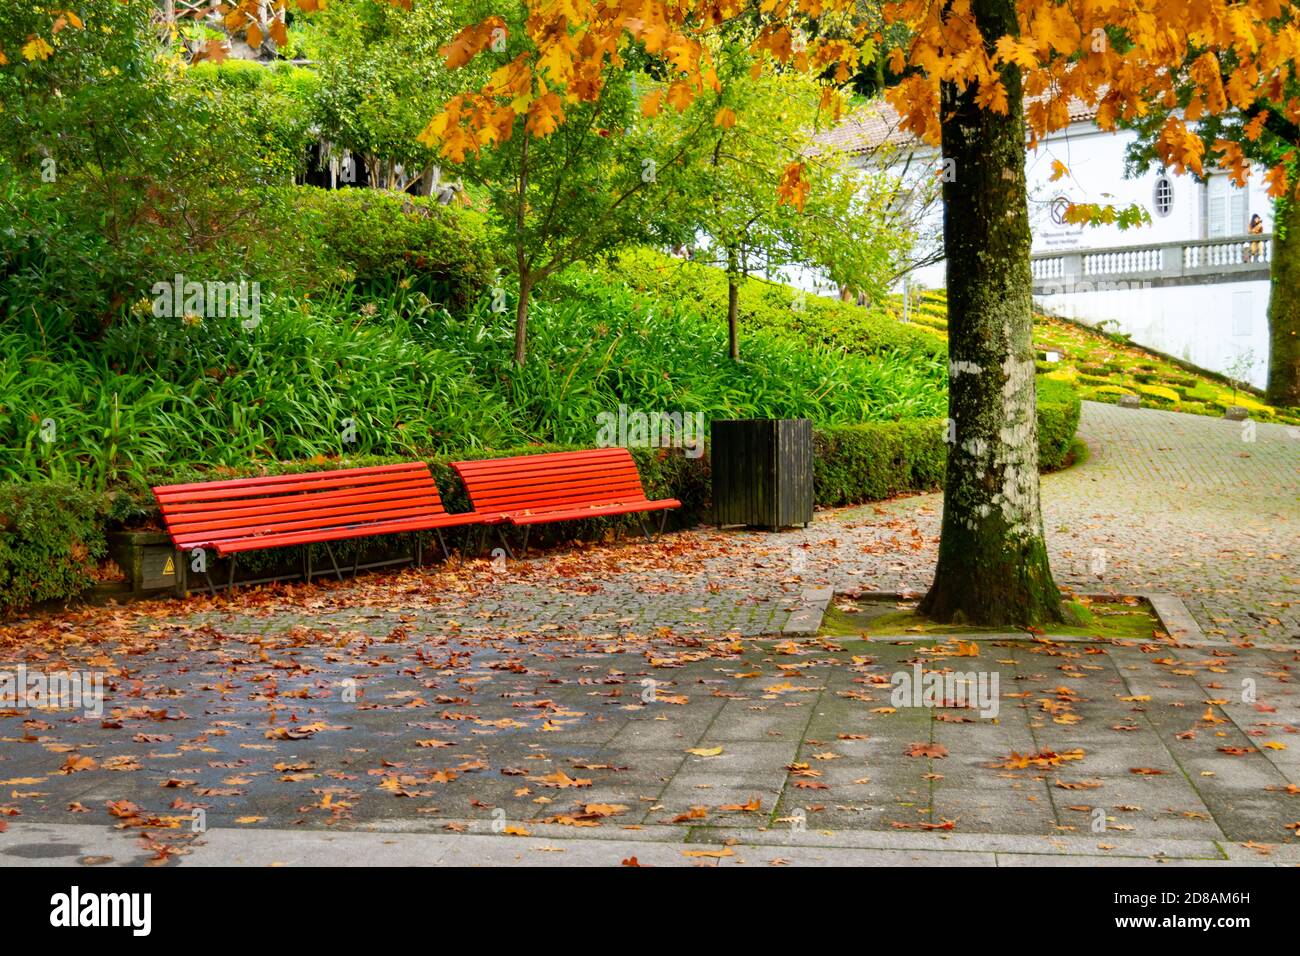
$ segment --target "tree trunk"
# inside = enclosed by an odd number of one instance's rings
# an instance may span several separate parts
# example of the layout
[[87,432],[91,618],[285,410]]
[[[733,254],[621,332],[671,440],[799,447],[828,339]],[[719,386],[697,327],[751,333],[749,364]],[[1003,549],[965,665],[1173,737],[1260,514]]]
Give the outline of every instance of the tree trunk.
[[738,326],[738,307],[739,279],[735,271],[736,266],[734,254],[729,256],[729,268],[727,273],[728,289],[728,312],[727,316],[729,341],[729,356],[734,361],[739,361]]
[[[941,89],[943,157],[955,160],[955,181],[944,181],[944,238],[949,316],[949,444],[939,556],[934,581],[920,609],[941,622],[1026,626],[1065,619],[1061,596],[1051,576],[1040,513],[1034,354],[1032,350],[1030,243],[1024,163],[1025,149],[1021,82],[1017,68],[1005,68],[1000,74],[1009,98],[1007,114],[999,115],[976,105],[977,85],[961,91],[948,82]],[[985,38],[1017,33],[1015,0],[973,0],[973,15]]]
[[526,340],[529,304],[531,285],[530,280],[521,274],[519,284],[519,296],[516,313],[514,361],[517,366],[521,367],[525,364],[526,354]]
[[1300,199],[1289,197],[1275,204],[1274,238],[1272,245],[1270,296],[1268,315],[1270,339],[1269,371],[1266,396],[1269,403],[1276,406],[1300,406]]

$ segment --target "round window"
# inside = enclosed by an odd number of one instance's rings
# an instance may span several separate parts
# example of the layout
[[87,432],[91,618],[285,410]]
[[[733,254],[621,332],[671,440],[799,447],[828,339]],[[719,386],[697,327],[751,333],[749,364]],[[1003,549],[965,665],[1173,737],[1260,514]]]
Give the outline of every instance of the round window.
[[1168,216],[1172,210],[1174,198],[1174,191],[1172,179],[1166,173],[1161,173],[1156,178],[1153,189],[1153,203],[1156,214],[1160,216]]

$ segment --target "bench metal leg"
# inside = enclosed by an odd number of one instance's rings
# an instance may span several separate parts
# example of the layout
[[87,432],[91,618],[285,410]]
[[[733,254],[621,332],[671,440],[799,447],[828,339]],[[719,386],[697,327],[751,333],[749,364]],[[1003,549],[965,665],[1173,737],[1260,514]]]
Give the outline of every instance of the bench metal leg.
[[233,591],[234,580],[236,571],[237,558],[237,554],[232,554],[231,559],[227,588],[228,591]]
[[337,577],[339,581],[343,581],[344,579],[332,551],[332,548],[329,542],[324,542],[329,556]]
[[528,546],[529,533],[531,529],[531,525],[524,525],[521,550],[520,555],[521,559],[526,557]]
[[423,542],[419,532],[416,532],[416,546],[415,563],[416,567],[423,567]]
[[657,530],[652,537],[647,525],[644,514],[638,516],[643,532],[649,542],[653,542],[657,537],[661,537],[666,524],[667,510],[660,510],[660,518]]
[[444,537],[440,528],[434,528],[438,540],[445,560],[449,560],[449,551],[446,545]]
[[[501,542],[508,556],[513,559],[515,556],[511,548],[505,533],[504,525],[501,524],[496,525]],[[525,547],[526,545],[526,535],[525,537]]]
[[211,578],[205,564],[203,574],[209,590],[212,596],[216,596],[216,590],[211,580]]

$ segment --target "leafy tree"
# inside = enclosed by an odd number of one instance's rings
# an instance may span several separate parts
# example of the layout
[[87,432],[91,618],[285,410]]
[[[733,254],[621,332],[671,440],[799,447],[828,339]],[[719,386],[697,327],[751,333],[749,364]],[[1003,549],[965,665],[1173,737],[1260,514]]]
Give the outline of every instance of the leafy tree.
[[46,324],[56,315],[85,332],[96,332],[113,321],[178,261],[209,276],[237,277],[247,261],[265,261],[252,253],[270,243],[260,224],[267,207],[267,188],[287,181],[294,165],[286,155],[268,153],[263,138],[252,134],[250,99],[202,84],[179,82],[184,65],[157,35],[150,0],[88,0],[79,7],[85,24],[66,13],[19,6],[0,8],[0,51],[16,55],[0,67],[0,218],[0,306],[13,314],[41,312]]
[[[1192,36],[1211,53],[1236,56],[1238,82],[1284,90],[1295,76],[1300,35],[1283,15],[1290,0],[1162,0],[1126,6],[1091,0],[905,0],[884,7],[884,23],[907,27],[904,41],[892,44],[884,70],[889,99],[903,114],[906,128],[941,146],[956,175],[944,180],[945,250],[948,269],[951,433],[939,562],[923,608],[940,621],[1032,625],[1066,616],[1044,543],[1037,470],[1034,359],[1031,343],[1031,284],[1024,147],[1026,121],[1032,142],[1069,123],[1069,103],[1074,97],[1098,107],[1097,120],[1104,129],[1138,115],[1173,92],[1171,69],[1185,62]],[[605,70],[633,50],[643,50],[663,65],[670,102],[679,107],[720,85],[714,50],[719,26],[743,18],[755,28],[750,50],[782,68],[811,72],[829,84],[847,84],[878,56],[883,38],[861,14],[857,0],[795,0],[777,5],[711,0],[646,0],[632,7],[581,0],[528,0],[530,45],[513,60],[509,87],[499,82],[453,99],[432,124],[445,148],[463,152],[494,136],[522,110],[532,116],[544,100],[599,103]],[[1168,159],[1190,161],[1199,142],[1172,116],[1160,135]],[[809,192],[803,164],[793,164],[776,187],[781,200],[802,208]],[[463,30],[456,47],[468,59],[484,49],[499,22],[488,19]],[[1205,94],[1205,113],[1226,110],[1218,70],[1192,76]],[[541,138],[555,132],[556,112],[549,122],[532,122],[525,131]],[[1286,170],[1274,166],[1272,184],[1278,195],[1287,188]],[[1285,103],[1286,119],[1300,120],[1300,101]]]
[[[547,60],[543,70],[549,78],[534,86],[530,71],[521,68],[539,49],[522,17],[512,26],[493,16],[480,34],[459,36],[444,49],[449,67],[462,67],[480,52],[497,65],[486,86],[490,94],[458,94],[421,134],[420,140],[458,164],[458,173],[486,197],[495,212],[500,242],[509,252],[517,289],[514,361],[525,364],[530,297],[545,280],[574,263],[597,257],[631,244],[680,242],[688,235],[683,203],[693,152],[699,150],[704,124],[658,122],[652,111],[639,108],[634,92],[640,73],[632,62],[611,63],[587,81],[599,85],[599,95],[590,99],[561,95],[565,80],[574,76],[577,48]],[[472,137],[465,137],[461,122],[469,114],[480,124]],[[502,98],[511,105],[497,107],[494,99]]]
[[[704,255],[724,270],[728,285],[729,355],[739,360],[738,321],[739,286],[744,278],[756,270],[771,273],[789,265],[815,268],[841,287],[876,297],[884,293],[913,237],[892,212],[898,185],[889,175],[849,170],[842,154],[818,148],[816,137],[820,89],[810,77],[794,72],[750,76],[753,62],[745,49],[733,49],[724,60],[721,91],[700,97],[685,115],[686,120],[707,119],[708,132],[691,179],[690,209],[696,234],[708,243]],[[786,170],[807,163],[808,191],[802,210],[781,201],[773,187]]]
[[[428,194],[438,179],[436,152],[417,140],[432,113],[455,89],[438,51],[455,33],[455,7],[436,0],[414,0],[404,9],[379,0],[334,0],[313,16],[304,44],[321,78],[317,99],[323,135],[335,151],[347,151],[365,164],[370,184],[379,188],[412,189]],[[471,72],[455,79],[462,83],[483,80]]]

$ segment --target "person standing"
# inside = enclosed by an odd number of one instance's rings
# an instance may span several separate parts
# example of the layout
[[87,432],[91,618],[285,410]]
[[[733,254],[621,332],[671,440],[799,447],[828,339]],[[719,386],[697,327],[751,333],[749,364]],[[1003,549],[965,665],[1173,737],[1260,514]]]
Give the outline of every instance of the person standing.
[[[1264,232],[1264,226],[1262,218],[1259,214],[1253,214],[1248,227],[1248,233],[1252,235],[1262,235]],[[1255,240],[1249,244],[1248,258],[1247,261],[1260,261],[1262,257],[1263,247],[1262,241]]]

